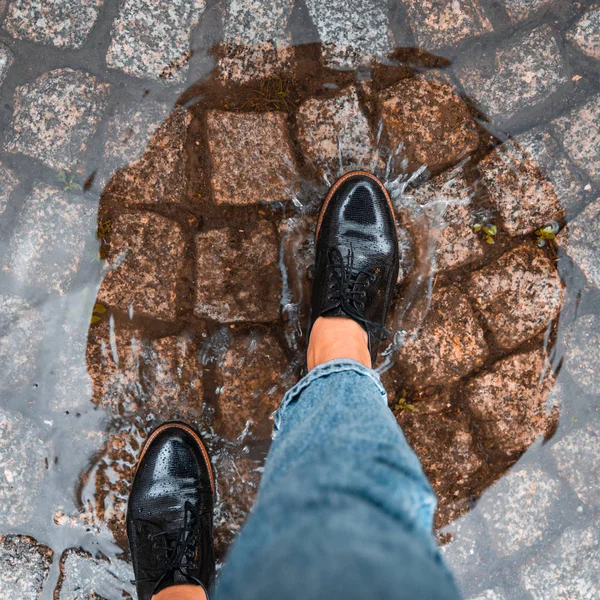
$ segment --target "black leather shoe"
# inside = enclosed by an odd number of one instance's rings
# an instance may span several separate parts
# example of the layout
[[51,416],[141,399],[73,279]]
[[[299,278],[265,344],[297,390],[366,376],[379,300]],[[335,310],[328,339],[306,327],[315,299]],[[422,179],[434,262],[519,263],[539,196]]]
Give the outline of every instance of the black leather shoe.
[[393,207],[388,192],[380,181],[372,174],[357,171],[346,174],[335,183],[329,192],[322,208],[316,231],[316,251],[309,326],[309,334],[316,319],[321,316],[340,316],[352,319],[358,323],[367,331],[372,362],[374,363],[380,344],[390,333],[385,327],[387,312],[395,292],[399,266],[398,240]]
[[149,436],[139,460],[128,503],[127,520],[127,532],[136,580],[138,600],[150,600],[153,595],[172,585],[185,584],[200,585],[207,591],[213,582],[215,567],[212,526],[213,514],[214,478],[208,454],[198,434],[184,423],[171,422],[160,426]]

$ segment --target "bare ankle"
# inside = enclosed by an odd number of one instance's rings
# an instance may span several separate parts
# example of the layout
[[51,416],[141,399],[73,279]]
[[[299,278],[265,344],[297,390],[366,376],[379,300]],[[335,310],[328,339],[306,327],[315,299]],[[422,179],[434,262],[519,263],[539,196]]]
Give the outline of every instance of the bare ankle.
[[152,600],[208,600],[205,591],[201,586],[195,585],[174,585],[164,589],[152,597]]
[[342,317],[319,317],[315,322],[311,331],[307,355],[307,367],[311,370],[320,364],[337,359],[353,359],[370,368],[372,367],[371,359],[368,344],[368,336],[365,330],[357,323],[350,319]]

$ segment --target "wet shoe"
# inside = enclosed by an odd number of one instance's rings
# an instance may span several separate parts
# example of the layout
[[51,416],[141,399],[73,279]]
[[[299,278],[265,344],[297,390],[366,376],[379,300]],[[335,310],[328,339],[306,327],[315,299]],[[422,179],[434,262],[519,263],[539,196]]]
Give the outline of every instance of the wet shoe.
[[371,359],[374,364],[381,341],[385,341],[390,333],[385,327],[386,316],[395,292],[399,266],[398,238],[391,199],[383,184],[374,176],[365,172],[351,172],[339,179],[330,190],[324,202],[316,230],[316,250],[309,325],[309,334],[316,319],[321,316],[340,316],[352,319],[362,326],[368,334]]
[[148,438],[139,460],[129,499],[127,515],[127,532],[136,580],[138,600],[150,600],[153,595],[172,585],[185,584],[199,585],[208,590],[214,578],[215,564],[212,527],[214,488],[214,479],[208,455],[199,435],[187,425],[173,422],[160,426]]

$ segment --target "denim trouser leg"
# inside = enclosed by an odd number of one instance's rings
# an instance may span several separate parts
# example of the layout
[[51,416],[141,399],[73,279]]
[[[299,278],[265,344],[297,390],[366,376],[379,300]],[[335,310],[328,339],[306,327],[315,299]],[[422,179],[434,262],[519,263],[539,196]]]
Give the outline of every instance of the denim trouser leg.
[[336,360],[317,367],[287,393],[276,415],[275,438],[268,457],[256,505],[234,546],[221,575],[216,597],[222,600],[310,600],[314,599],[341,600],[365,599],[456,600],[460,596],[450,574],[444,565],[431,531],[436,500],[417,459],[387,406],[386,394],[376,373],[354,361]]

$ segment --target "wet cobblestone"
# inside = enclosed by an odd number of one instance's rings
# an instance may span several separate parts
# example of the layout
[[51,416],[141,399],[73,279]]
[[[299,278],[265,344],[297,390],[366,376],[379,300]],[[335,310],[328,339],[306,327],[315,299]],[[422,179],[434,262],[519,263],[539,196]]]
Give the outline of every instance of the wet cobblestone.
[[508,351],[545,330],[560,311],[563,288],[554,264],[549,257],[531,243],[519,247],[503,256],[496,262],[472,274],[468,283],[469,294],[492,333],[497,344]]
[[542,177],[536,163],[530,162],[520,149],[510,142],[498,147],[479,164],[482,182],[503,220],[504,227],[510,235],[520,235],[532,232],[552,220],[559,221],[563,216],[562,207],[552,185]]
[[[419,204],[425,207],[428,233],[426,243],[430,243],[432,237],[437,236],[436,269],[440,271],[456,268],[480,259],[484,256],[485,250],[481,238],[472,230],[475,223],[474,210],[471,201],[474,191],[467,181],[464,172],[460,169],[449,171],[408,192]],[[420,227],[420,222],[416,221],[415,226]],[[426,249],[421,249],[422,254],[426,254]]]
[[436,493],[439,501],[445,508],[469,496],[472,488],[472,477],[484,463],[474,450],[475,445],[468,418],[451,399],[448,394],[442,392],[437,396],[420,401],[412,408],[403,408],[397,412],[397,418],[410,444],[419,458],[426,474]]
[[[289,196],[294,188],[293,184],[298,174],[288,137],[288,129],[284,113],[279,112],[267,113],[234,113],[217,111],[209,113],[207,124],[212,165],[211,183],[216,203],[221,204],[233,204],[240,205],[280,201]],[[244,153],[240,155],[237,150],[244,147]]]
[[198,351],[194,342],[188,335],[172,336],[155,340],[146,339],[143,332],[120,326],[112,328],[109,323],[103,323],[91,329],[87,360],[93,385],[93,401],[106,408],[109,414],[120,415],[144,415],[160,420],[197,418],[201,411],[203,400],[203,389],[202,384],[203,368],[197,359]]
[[224,230],[213,230],[196,236],[196,301],[194,311],[198,317],[205,317],[226,322],[251,321],[273,322],[278,320],[281,288],[279,280],[278,263],[279,259],[277,239],[271,226],[265,222],[260,222],[256,227],[238,231]]
[[[407,382],[416,387],[422,387],[455,381],[482,365],[487,356],[488,350],[481,328],[474,315],[466,297],[454,285],[433,292],[430,307],[427,298],[419,299],[420,310],[416,310],[415,326],[408,325],[406,331],[407,340],[398,356],[397,363]],[[427,309],[424,320],[419,319]]]
[[301,106],[298,113],[299,138],[305,157],[314,164],[327,181],[334,181],[341,173],[353,170],[369,170],[378,162],[374,140],[368,121],[361,108],[355,89],[351,88],[339,95],[329,99],[311,99]]
[[522,354],[518,354],[498,361],[486,372],[472,378],[465,388],[465,402],[477,418],[481,420],[482,432],[488,439],[489,448],[496,449],[509,455],[521,453],[539,436],[551,431],[556,422],[557,413],[546,415],[546,398],[552,386],[552,378],[548,369],[547,358],[543,351],[535,350]]
[[232,335],[230,343],[218,365],[219,394],[219,428],[228,439],[243,438],[246,430],[259,431],[264,436],[269,434],[272,427],[269,417],[275,411],[293,380],[282,368],[286,361],[282,350],[276,339],[268,333],[260,330],[255,330],[243,335]]
[[[98,295],[98,301],[107,306],[118,308],[125,312],[141,313],[164,319],[172,319],[177,316],[176,289],[181,277],[184,261],[185,242],[179,225],[173,221],[153,213],[140,211],[121,214],[112,222],[109,254],[107,258],[110,268],[104,279]],[[148,257],[151,248],[154,261],[149,264]]]
[[401,154],[408,159],[408,168],[414,170],[425,164],[430,170],[435,171],[451,165],[468,156],[478,146],[478,135],[473,121],[465,105],[457,93],[456,89],[442,82],[428,80],[417,77],[401,82],[391,89],[385,91],[382,100],[382,115],[391,143],[391,148],[395,149],[402,143]]

